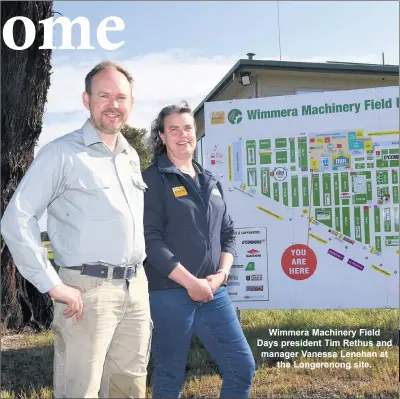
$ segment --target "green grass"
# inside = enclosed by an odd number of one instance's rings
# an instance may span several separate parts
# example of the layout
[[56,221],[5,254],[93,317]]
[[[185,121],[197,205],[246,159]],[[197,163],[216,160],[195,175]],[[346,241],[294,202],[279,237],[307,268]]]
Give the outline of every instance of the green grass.
[[[257,368],[252,388],[251,397],[276,398],[347,398],[390,399],[398,397],[397,379],[399,366],[398,310],[269,310],[257,311],[241,311],[241,321],[246,336],[252,348],[256,362]],[[369,328],[380,329],[381,337],[369,337],[375,344],[377,340],[392,340],[393,346],[389,348],[366,347],[360,348],[344,348],[349,351],[388,351],[388,358],[362,358],[341,360],[353,362],[365,361],[371,364],[369,368],[347,370],[343,369],[296,369],[292,367],[286,369],[277,367],[276,360],[261,358],[261,352],[269,349],[257,347],[257,339],[294,340],[302,338],[288,337],[272,338],[269,334],[269,328],[278,328],[282,330],[309,330],[313,328],[330,329],[350,329]],[[2,338],[2,375],[1,398],[17,397],[52,398],[52,333],[43,334],[26,334]],[[218,397],[221,380],[216,366],[197,338],[193,339],[186,371],[186,377],[183,393],[183,397]],[[152,363],[149,364],[148,395],[151,396],[152,376]],[[295,361],[316,361],[316,359],[306,359],[299,357]],[[324,348],[331,351],[339,348]],[[302,347],[296,347],[297,352]]]

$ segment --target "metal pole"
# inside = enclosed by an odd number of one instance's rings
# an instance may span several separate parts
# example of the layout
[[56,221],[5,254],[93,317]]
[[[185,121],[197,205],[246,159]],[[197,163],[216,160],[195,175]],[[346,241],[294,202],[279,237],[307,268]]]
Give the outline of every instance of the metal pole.
[[277,1],[278,20],[278,33],[279,41],[279,45],[280,61],[282,57],[281,48],[281,43],[280,26],[280,14],[279,5],[279,1]]
[[238,316],[239,324],[241,322],[241,318],[240,309],[238,308],[236,308],[237,318]]

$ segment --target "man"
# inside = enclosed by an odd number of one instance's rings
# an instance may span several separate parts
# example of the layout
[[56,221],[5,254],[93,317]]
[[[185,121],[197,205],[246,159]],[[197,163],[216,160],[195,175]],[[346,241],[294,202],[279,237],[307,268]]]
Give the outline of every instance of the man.
[[[82,128],[49,143],[40,151],[15,192],[2,218],[2,233],[20,273],[42,293],[48,292],[54,300],[54,319],[52,325],[54,336],[54,397],[59,398],[133,397],[144,398],[146,391],[146,374],[149,355],[152,326],[150,315],[147,280],[142,265],[145,255],[143,227],[143,194],[147,186],[142,180],[138,154],[119,132],[127,120],[133,106],[132,85],[133,79],[127,71],[111,62],[103,62],[94,67],[86,77],[82,103],[90,112],[90,117]],[[42,247],[38,222],[46,207],[48,214],[48,232],[53,250],[55,263],[60,266],[58,274],[47,259],[47,251]]]

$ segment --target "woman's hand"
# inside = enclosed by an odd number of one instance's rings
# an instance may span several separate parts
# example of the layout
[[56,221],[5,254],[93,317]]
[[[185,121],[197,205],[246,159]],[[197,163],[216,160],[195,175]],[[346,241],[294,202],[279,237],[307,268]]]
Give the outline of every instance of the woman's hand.
[[200,302],[207,302],[213,299],[213,292],[211,287],[209,283],[206,279],[200,279],[191,274],[182,264],[178,264],[172,272],[170,273],[169,278],[170,278],[182,286],[187,290],[188,294],[193,301]]
[[219,273],[211,275],[210,275],[206,277],[207,280],[211,288],[213,293],[222,285],[225,279],[225,274],[223,273]]
[[193,301],[204,302],[208,302],[208,301],[213,299],[213,292],[210,285],[206,279],[200,279],[196,278],[196,280],[187,287],[188,296],[189,295]]

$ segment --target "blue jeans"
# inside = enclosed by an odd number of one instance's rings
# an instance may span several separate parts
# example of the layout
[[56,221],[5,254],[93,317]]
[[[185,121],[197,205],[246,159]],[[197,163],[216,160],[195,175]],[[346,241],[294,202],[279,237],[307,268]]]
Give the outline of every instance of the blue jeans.
[[152,357],[154,364],[153,398],[178,398],[184,382],[184,374],[193,331],[203,343],[218,367],[223,379],[220,398],[240,399],[249,397],[255,366],[254,357],[242,330],[229,296],[225,287],[220,287],[215,291],[213,300],[206,303],[196,302],[191,299],[185,289],[171,289],[151,291],[150,296],[151,315],[154,325],[152,344]]

